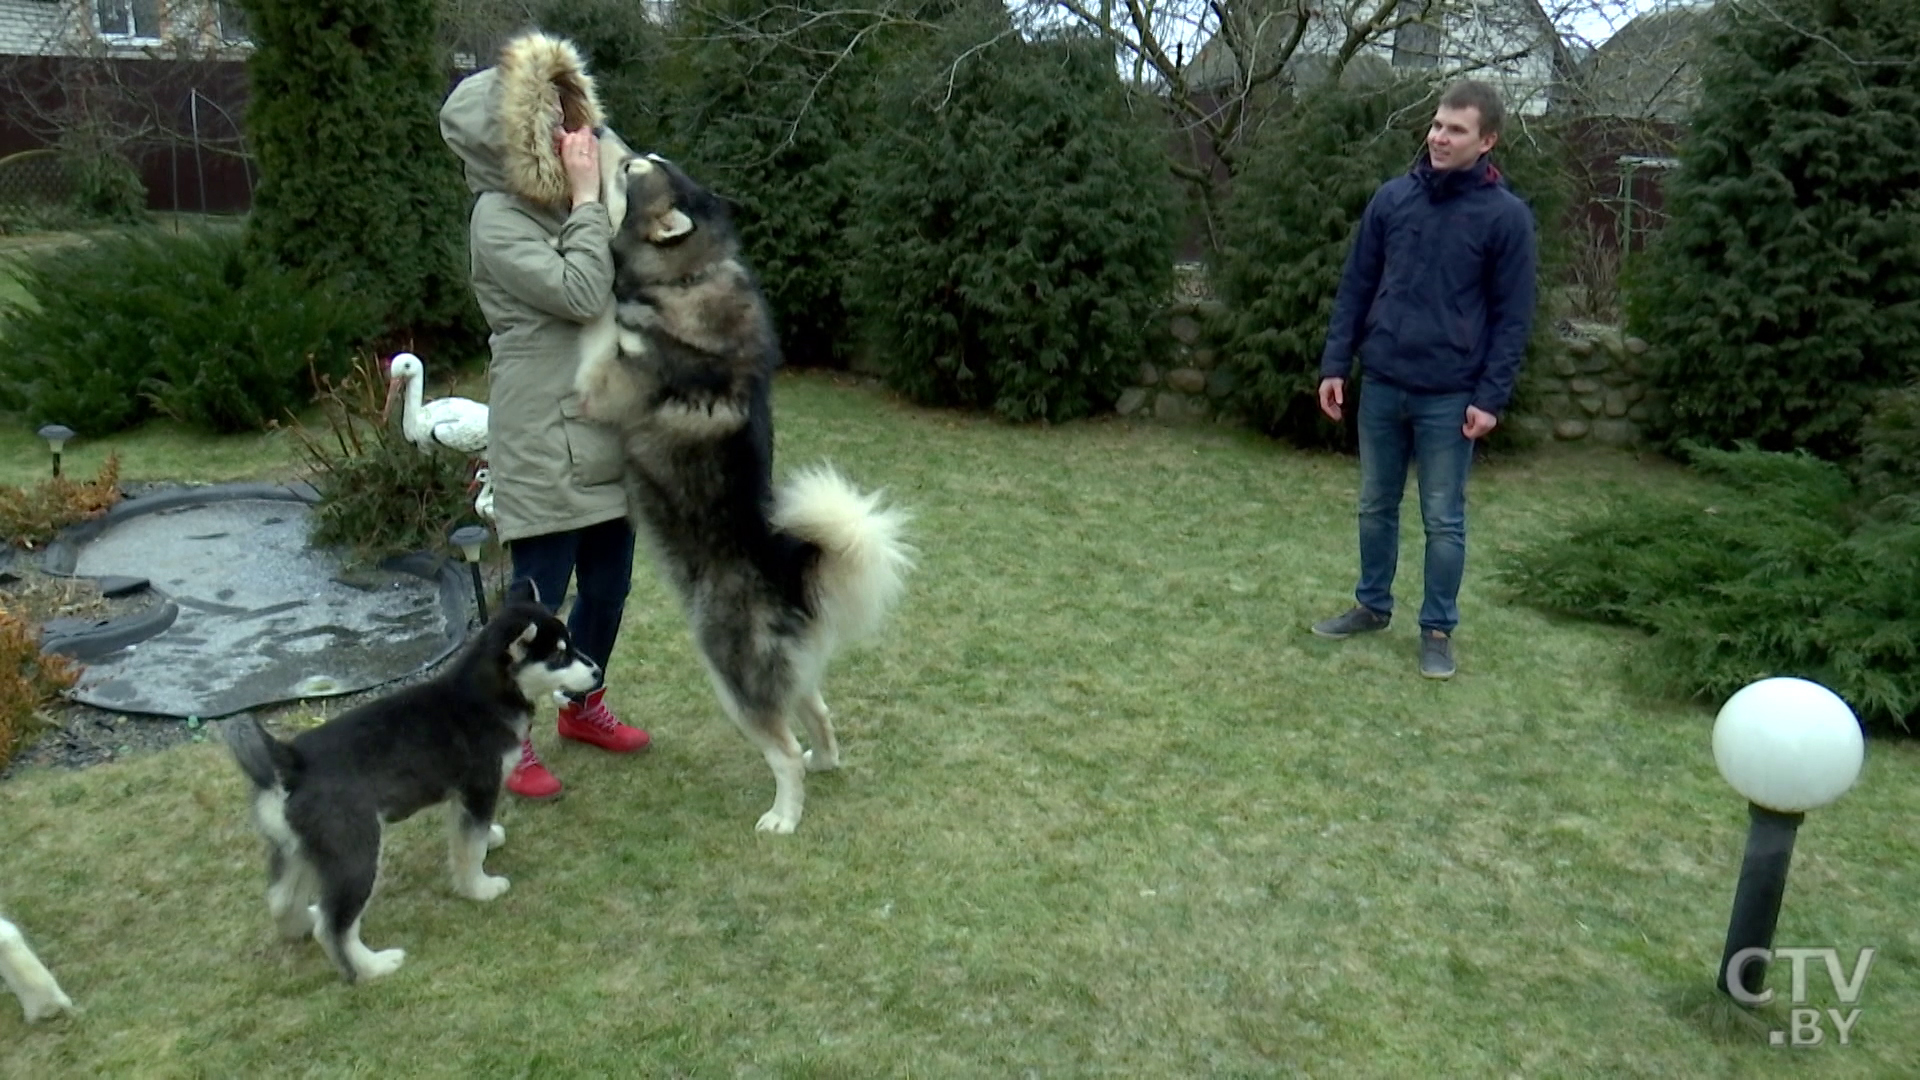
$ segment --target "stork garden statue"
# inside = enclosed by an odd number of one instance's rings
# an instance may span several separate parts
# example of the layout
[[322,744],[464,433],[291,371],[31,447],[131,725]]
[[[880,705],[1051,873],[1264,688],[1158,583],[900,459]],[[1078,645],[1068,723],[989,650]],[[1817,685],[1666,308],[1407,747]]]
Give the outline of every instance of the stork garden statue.
[[[425,367],[416,355],[403,352],[394,356],[388,365],[389,387],[386,406],[390,409],[395,396],[404,393],[401,427],[404,437],[424,452],[444,449],[483,459],[488,447],[488,406],[465,398],[452,397],[423,401]],[[475,503],[476,511],[486,520],[492,521],[492,492],[490,476],[483,460],[475,478],[481,489]]]

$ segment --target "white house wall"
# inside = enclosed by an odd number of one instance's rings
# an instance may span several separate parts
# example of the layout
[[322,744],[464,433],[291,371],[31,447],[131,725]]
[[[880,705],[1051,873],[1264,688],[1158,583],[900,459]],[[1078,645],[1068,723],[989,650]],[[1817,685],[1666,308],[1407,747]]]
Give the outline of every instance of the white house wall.
[[92,0],[0,0],[0,56],[103,56],[133,58],[161,55],[178,55],[178,46],[197,56],[217,54],[237,59],[245,55],[244,43],[222,42],[215,0],[162,0],[160,7],[160,33],[158,38],[133,39],[102,36],[97,31]]
[[62,27],[68,17],[63,5],[42,0],[0,0],[0,55],[40,55],[45,53],[47,43],[60,39]]

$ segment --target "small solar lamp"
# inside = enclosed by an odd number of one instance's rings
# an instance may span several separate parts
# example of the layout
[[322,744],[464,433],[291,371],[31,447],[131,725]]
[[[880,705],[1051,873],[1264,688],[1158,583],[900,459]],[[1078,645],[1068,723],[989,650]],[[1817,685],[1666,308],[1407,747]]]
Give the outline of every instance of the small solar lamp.
[[65,444],[74,437],[76,433],[64,425],[48,424],[41,427],[36,434],[48,443],[52,458],[52,475],[57,478],[61,475],[62,450]]

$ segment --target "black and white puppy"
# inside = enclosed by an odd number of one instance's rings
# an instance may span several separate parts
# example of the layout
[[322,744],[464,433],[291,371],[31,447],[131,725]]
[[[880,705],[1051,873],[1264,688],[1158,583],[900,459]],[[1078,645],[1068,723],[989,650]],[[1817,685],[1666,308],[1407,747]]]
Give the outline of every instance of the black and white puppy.
[[564,623],[540,604],[531,583],[517,583],[502,609],[446,670],[429,680],[359,706],[285,743],[275,739],[252,717],[228,722],[223,733],[237,763],[255,787],[251,816],[268,849],[267,907],[289,941],[312,934],[349,983],[390,975],[403,963],[404,949],[371,951],[361,942],[360,923],[375,887],[384,825],[445,801],[450,808],[450,864],[454,891],[473,900],[490,901],[508,890],[508,879],[484,873],[485,853],[505,841],[505,832],[493,819],[505,778],[516,762],[536,706],[558,690],[582,692],[597,686],[600,672],[595,662],[575,651]]

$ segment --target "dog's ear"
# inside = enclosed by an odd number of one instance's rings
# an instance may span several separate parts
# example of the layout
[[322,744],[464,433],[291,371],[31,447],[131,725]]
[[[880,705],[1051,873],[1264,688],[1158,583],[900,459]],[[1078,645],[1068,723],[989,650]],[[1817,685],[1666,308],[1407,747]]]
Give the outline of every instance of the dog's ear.
[[538,635],[540,625],[536,622],[529,622],[525,627],[507,646],[507,651],[510,658],[516,663],[526,660],[529,649]]
[[694,228],[694,223],[686,214],[677,209],[671,209],[665,213],[655,218],[648,233],[649,241],[656,244],[665,243],[690,234]]
[[506,595],[507,604],[532,603],[540,603],[537,587],[531,578],[516,580],[510,585]]

